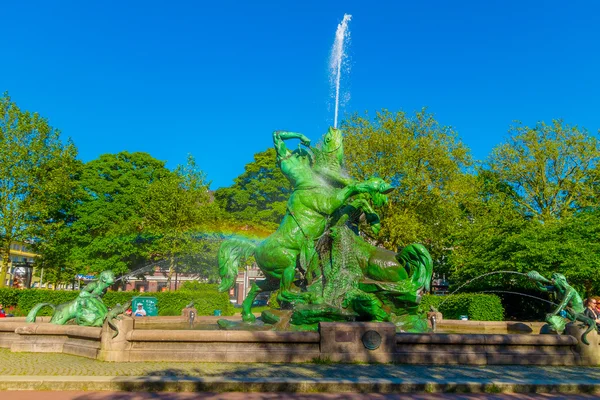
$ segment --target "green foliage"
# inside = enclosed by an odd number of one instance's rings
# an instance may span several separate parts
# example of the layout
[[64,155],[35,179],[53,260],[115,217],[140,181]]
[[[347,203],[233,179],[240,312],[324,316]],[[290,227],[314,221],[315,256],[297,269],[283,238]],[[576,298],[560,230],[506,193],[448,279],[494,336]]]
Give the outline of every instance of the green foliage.
[[138,263],[147,257],[149,240],[139,240],[145,237],[142,214],[140,208],[141,199],[152,183],[168,176],[171,172],[164,167],[164,162],[155,159],[145,153],[134,153],[123,152],[116,154],[105,154],[85,164],[79,184],[83,195],[74,213],[74,221],[69,230],[71,241],[73,248],[70,255],[71,261],[78,271],[92,273],[110,269],[118,275],[127,272],[129,266]]
[[490,294],[476,294],[467,293],[449,296],[442,296],[428,295],[424,296],[419,307],[420,313],[425,313],[429,311],[429,307],[433,306],[439,310],[445,319],[459,319],[461,315],[467,315],[470,320],[485,321],[502,321],[504,318],[504,311],[501,300],[498,296]]
[[[203,277],[216,275],[217,266],[215,246],[211,246],[210,238],[204,237],[198,238],[193,232],[212,230],[217,222],[220,214],[218,207],[210,198],[209,185],[203,172],[197,168],[194,158],[190,156],[186,165],[178,167],[175,172],[152,182],[140,197],[139,207],[141,211],[144,233],[153,239],[149,241],[153,257],[171,259],[178,258],[179,264],[177,268],[178,272],[200,272]],[[211,261],[195,256],[199,254],[206,254],[207,247],[212,249],[215,256]],[[176,267],[173,261],[170,268],[169,279],[171,278]],[[185,262],[181,262],[185,256]]]
[[186,281],[181,285],[180,290],[186,291],[217,291],[218,285],[219,284],[209,284],[196,281]]
[[16,306],[18,303],[19,295],[26,291],[10,288],[0,288],[0,302],[5,308],[9,306]]
[[[453,268],[452,280],[459,283],[487,272],[506,270],[520,272],[536,270],[544,275],[559,272],[565,275],[571,285],[580,289],[587,295],[595,294],[600,287],[596,276],[600,265],[600,213],[598,208],[600,143],[596,137],[560,121],[553,121],[551,126],[541,122],[532,128],[520,125],[512,128],[507,142],[496,147],[486,163],[479,171],[474,185],[477,195],[473,201],[464,204],[464,211],[469,221],[453,234],[453,251],[449,258]],[[523,283],[512,276],[496,275],[485,280],[486,287],[517,291]]]
[[343,123],[342,128],[345,132],[344,146],[346,157],[346,166],[351,176],[359,180],[364,180],[377,175],[396,188],[389,196],[389,204],[379,209],[382,228],[375,240],[391,250],[413,243],[421,243],[427,247],[436,265],[435,270],[440,272],[449,251],[452,247],[451,236],[465,220],[460,206],[472,195],[472,177],[466,173],[472,161],[468,149],[459,139],[457,135],[450,127],[442,126],[424,110],[411,117],[402,112],[392,113],[384,109],[372,119],[355,115]]
[[272,148],[254,155],[254,161],[247,164],[244,173],[235,179],[235,183],[231,187],[218,189],[215,193],[215,199],[229,216],[237,222],[247,222],[275,230],[285,214],[287,201],[291,193],[291,184],[283,174],[276,163],[276,151]]
[[518,124],[510,129],[508,141],[494,148],[487,162],[487,169],[498,175],[499,180],[509,188],[507,192],[523,215],[546,221],[563,217],[588,206],[596,206],[599,194],[595,187],[599,177],[597,168],[600,157],[600,141],[586,131],[565,124],[560,120],[553,120],[550,126],[541,121],[534,128]]
[[[31,289],[29,290],[22,290],[22,293],[19,295],[18,306],[22,312],[27,313],[38,303],[51,303],[56,305],[73,300],[78,297],[79,291],[65,291],[37,289]],[[52,314],[52,309],[49,307],[45,307],[37,314],[40,316],[47,316]]]
[[36,113],[21,110],[6,93],[0,99],[0,251],[4,268],[0,266],[0,288],[5,284],[11,242],[24,242],[34,237],[41,239],[49,237],[65,223],[65,212],[73,202],[74,184],[72,178],[78,171],[79,163],[76,159],[76,148],[71,142],[63,144],[60,139],[60,132],[50,126],[47,120]]
[[230,316],[234,314],[234,308],[230,301],[227,293],[219,293],[214,287],[206,290],[180,290],[172,292],[165,292],[159,293],[157,297],[158,303],[159,315],[181,315],[181,310],[193,300],[195,309],[196,308],[199,315],[213,315],[215,310],[221,310],[222,316]]
[[[156,297],[159,316],[176,316],[181,315],[181,310],[193,300],[199,315],[213,315],[214,310],[221,310],[223,316],[229,316],[234,315],[235,310],[226,293],[220,293],[216,290],[217,285],[211,284],[196,283],[188,285],[189,289],[185,289],[169,292],[146,293],[142,294],[135,292],[122,292],[108,291],[102,298],[103,302],[110,308],[118,304],[123,304],[135,297]],[[18,304],[19,309],[26,314],[38,303],[51,303],[56,305],[76,299],[80,291],[57,291],[37,289],[26,290],[8,289],[1,289],[0,294],[0,301],[6,299],[5,306]],[[51,315],[52,309],[48,307],[42,309],[38,315]]]
[[123,304],[134,297],[155,297],[157,300],[157,305],[159,316],[180,316],[183,308],[193,300],[199,315],[213,315],[214,310],[221,310],[223,316],[229,316],[234,314],[234,307],[232,306],[226,293],[219,293],[216,289],[217,285],[194,282],[186,282],[180,290],[174,291],[150,293],[141,294],[136,292],[117,292],[111,291],[106,293],[103,300],[108,307],[113,307],[118,303]]

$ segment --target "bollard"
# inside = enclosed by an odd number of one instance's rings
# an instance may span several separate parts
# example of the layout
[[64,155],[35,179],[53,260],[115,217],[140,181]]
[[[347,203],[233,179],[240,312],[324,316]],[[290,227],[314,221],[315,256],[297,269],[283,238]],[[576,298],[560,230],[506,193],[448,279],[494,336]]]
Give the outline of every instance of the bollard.
[[190,328],[192,328],[194,324],[195,316],[195,312],[193,311],[192,310],[189,314],[189,322]]

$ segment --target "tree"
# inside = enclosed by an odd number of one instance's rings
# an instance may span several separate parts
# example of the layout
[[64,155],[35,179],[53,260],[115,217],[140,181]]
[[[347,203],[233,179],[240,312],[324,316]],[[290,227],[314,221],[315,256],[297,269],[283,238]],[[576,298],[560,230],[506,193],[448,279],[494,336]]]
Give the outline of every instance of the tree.
[[600,143],[596,137],[590,135],[585,129],[580,130],[575,126],[570,126],[559,120],[553,120],[550,126],[541,121],[533,128],[519,124],[511,128],[508,141],[494,149],[487,163],[487,169],[497,174],[499,179],[511,188],[511,197],[521,210],[522,214],[543,220],[557,219],[597,203],[599,198],[597,188],[594,184],[598,182],[598,166],[600,158]]
[[172,173],[165,166],[164,162],[155,159],[146,153],[121,152],[117,154],[103,154],[97,159],[85,164],[78,184],[82,199],[76,206],[73,212],[73,222],[69,228],[69,239],[73,246],[70,252],[69,262],[79,272],[95,273],[110,269],[117,274],[128,272],[130,266],[138,264],[148,258],[152,241],[145,230],[143,214],[140,205],[150,186],[154,183],[169,177]]
[[[600,263],[598,233],[600,228],[598,216],[598,165],[600,150],[597,139],[576,127],[570,127],[559,120],[550,125],[540,122],[533,128],[518,126],[511,128],[509,140],[495,148],[487,162],[479,169],[477,185],[479,198],[464,210],[470,219],[455,236],[455,250],[452,255],[453,278],[461,282],[488,272],[505,270],[519,272],[538,271],[543,274],[562,273],[575,285],[590,291],[594,285]],[[510,282],[514,275],[498,276],[488,279],[486,285],[518,288],[528,281]]]
[[[186,271],[197,264],[198,259],[190,255],[204,246],[199,246],[198,242],[207,239],[198,237],[195,233],[204,231],[215,226],[219,218],[220,213],[217,205],[212,200],[205,174],[197,167],[194,158],[190,156],[186,165],[178,167],[175,172],[151,183],[146,191],[140,198],[140,206],[145,234],[153,238],[152,251],[155,256],[161,256],[170,259],[169,281],[175,270],[176,256],[182,259],[185,254],[188,263],[196,262],[187,266]],[[214,259],[214,264],[207,267],[218,268]]]
[[275,230],[286,212],[287,201],[292,191],[291,184],[277,166],[275,150],[271,148],[265,151],[255,154],[254,161],[247,164],[244,173],[235,179],[231,187],[218,189],[215,193],[215,198],[222,208],[233,219],[232,224],[243,225],[247,224],[265,227],[269,230]]
[[74,190],[72,176],[77,173],[76,148],[70,141],[62,143],[60,139],[60,132],[50,126],[47,120],[36,113],[21,110],[6,93],[0,99],[0,251],[2,255],[2,264],[0,274],[0,287],[5,286],[11,243],[35,240],[42,240],[60,225],[65,207],[70,204]]
[[392,113],[386,110],[379,111],[373,120],[355,115],[343,123],[346,166],[351,176],[361,181],[375,175],[381,177],[397,188],[391,193],[388,205],[379,210],[382,222],[382,228],[376,240],[382,245],[393,248],[419,242],[427,246],[437,264],[438,272],[443,264],[448,252],[453,247],[450,240],[451,233],[464,221],[460,206],[462,202],[468,201],[471,194],[473,177],[467,173],[472,161],[468,148],[460,142],[455,132],[449,127],[439,125],[432,115],[423,110],[410,117],[403,112]]

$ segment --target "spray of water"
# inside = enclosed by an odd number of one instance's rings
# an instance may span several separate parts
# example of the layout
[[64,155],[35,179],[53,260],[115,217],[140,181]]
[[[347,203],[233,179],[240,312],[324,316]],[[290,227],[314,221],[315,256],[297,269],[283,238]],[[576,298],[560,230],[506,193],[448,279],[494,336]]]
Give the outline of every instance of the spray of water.
[[118,282],[124,279],[128,278],[132,276],[137,276],[149,271],[153,271],[157,265],[158,267],[164,268],[170,260],[161,260],[159,261],[153,261],[138,269],[123,275],[115,280],[115,282]]
[[338,113],[340,97],[340,85],[342,66],[346,57],[344,50],[344,42],[349,40],[350,33],[348,29],[348,24],[352,16],[348,14],[345,14],[342,21],[338,26],[336,31],[335,40],[331,52],[329,67],[330,73],[330,80],[332,88],[335,90],[335,103],[334,128],[337,128]]
[[513,271],[496,271],[492,272],[486,273],[469,280],[468,280],[451,293],[439,304],[437,308],[439,309],[448,299],[451,296],[465,286],[471,283],[476,280],[483,278],[490,275],[499,274],[514,274],[523,276],[527,277],[527,274],[522,273]]
[[497,293],[512,294],[535,299],[544,302],[548,303],[552,305],[558,306],[558,304],[548,300],[539,297],[517,292],[501,290],[486,290],[479,293]]

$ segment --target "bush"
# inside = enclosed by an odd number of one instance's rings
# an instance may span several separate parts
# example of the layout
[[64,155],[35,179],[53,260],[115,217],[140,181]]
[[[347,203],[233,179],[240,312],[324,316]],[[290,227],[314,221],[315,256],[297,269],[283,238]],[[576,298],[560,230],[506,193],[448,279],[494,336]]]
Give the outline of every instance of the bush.
[[451,296],[445,296],[425,295],[419,307],[419,312],[426,313],[431,305],[437,308],[443,315],[444,319],[459,319],[461,315],[467,315],[470,320],[485,321],[502,321],[504,318],[504,309],[498,296],[491,294],[475,294],[465,293]]
[[[19,294],[18,306],[21,311],[26,314],[38,303],[51,303],[56,305],[73,300],[78,296],[79,291],[61,291],[38,289],[19,290],[23,293]],[[44,307],[38,312],[37,316],[47,316],[51,315],[53,310],[49,307]]]
[[208,289],[203,291],[197,290],[180,290],[172,292],[162,292],[157,296],[159,315],[181,315],[181,310],[193,300],[196,309],[199,315],[213,315],[215,310],[221,310],[222,316],[230,316],[234,314],[234,308],[230,301],[227,293],[221,293],[215,290]]
[[24,290],[20,290],[11,288],[0,288],[0,303],[6,308],[12,306],[17,306],[19,297],[19,294]]
[[186,281],[180,286],[179,290],[199,291],[203,291],[212,290],[216,291],[218,290],[218,286],[217,284],[213,284],[203,283],[196,281]]
[[[103,301],[109,308],[114,307],[117,303],[122,304],[137,296],[148,297],[156,297],[158,312],[160,316],[174,316],[181,315],[181,310],[193,300],[199,315],[213,315],[215,310],[221,310],[222,316],[229,316],[234,315],[234,308],[230,301],[227,293],[219,293],[214,284],[198,284],[204,286],[195,286],[194,290],[181,290],[169,292],[146,293],[132,292],[119,292],[109,291],[102,297]],[[3,305],[8,306],[17,305],[22,314],[27,314],[37,303],[51,303],[56,305],[73,300],[78,296],[79,291],[57,291],[38,289],[21,290],[13,289],[1,289],[0,294],[0,301],[7,300]],[[38,312],[38,316],[51,315],[52,311],[51,307],[46,307]]]

